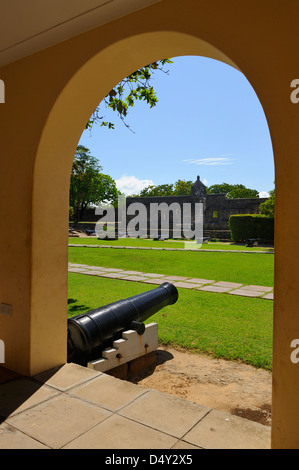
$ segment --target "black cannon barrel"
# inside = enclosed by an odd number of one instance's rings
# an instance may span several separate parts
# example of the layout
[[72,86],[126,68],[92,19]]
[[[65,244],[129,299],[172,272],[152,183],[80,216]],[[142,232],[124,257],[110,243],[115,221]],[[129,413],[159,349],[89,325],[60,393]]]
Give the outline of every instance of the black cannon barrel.
[[165,282],[154,289],[138,295],[122,300],[117,301],[108,305],[68,319],[68,362],[74,362],[84,366],[89,361],[98,358],[103,350],[112,345],[113,341],[121,337],[121,333],[127,329],[136,329],[140,334],[145,330],[137,327],[143,324],[142,323],[164,307],[175,303],[178,298],[178,292],[175,286],[169,282]]

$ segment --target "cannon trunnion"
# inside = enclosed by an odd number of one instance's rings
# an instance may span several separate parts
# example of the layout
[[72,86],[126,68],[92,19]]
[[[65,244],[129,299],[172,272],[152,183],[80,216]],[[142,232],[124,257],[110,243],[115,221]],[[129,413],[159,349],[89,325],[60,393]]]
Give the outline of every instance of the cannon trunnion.
[[124,331],[129,329],[136,330],[139,334],[143,334],[145,327],[143,322],[163,308],[176,302],[178,298],[178,292],[175,286],[169,282],[165,282],[154,289],[123,300],[118,301],[88,312],[84,314],[75,316],[68,319],[68,329],[67,358],[68,362],[73,362],[82,365],[86,365],[88,361],[98,358],[103,350],[111,346],[114,340],[119,339]]

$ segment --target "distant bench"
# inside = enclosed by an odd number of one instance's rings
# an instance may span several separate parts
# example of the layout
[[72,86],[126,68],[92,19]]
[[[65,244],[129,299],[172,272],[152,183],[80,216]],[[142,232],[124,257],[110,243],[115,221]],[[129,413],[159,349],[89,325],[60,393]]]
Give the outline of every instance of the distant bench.
[[200,243],[207,244],[210,239],[210,237],[201,237],[203,238],[199,238],[199,239],[195,241],[198,243]]
[[247,246],[250,247],[254,247],[258,246],[258,244],[260,240],[260,238],[251,238],[247,240]]

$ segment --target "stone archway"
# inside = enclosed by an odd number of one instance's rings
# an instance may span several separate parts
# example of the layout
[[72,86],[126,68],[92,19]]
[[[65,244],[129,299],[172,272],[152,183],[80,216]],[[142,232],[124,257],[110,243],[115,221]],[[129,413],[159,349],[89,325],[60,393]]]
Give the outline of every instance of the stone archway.
[[[11,211],[15,218],[0,232],[0,244],[3,248],[0,269],[1,280],[0,291],[2,302],[12,305],[12,315],[0,317],[1,338],[5,343],[6,366],[30,376],[66,361],[67,255],[68,184],[73,155],[85,123],[96,105],[117,82],[142,65],[164,57],[188,55],[202,55],[223,61],[241,70],[252,85],[265,111],[272,140],[275,158],[276,192],[275,287],[273,365],[273,414],[272,427],[274,447],[295,447],[299,445],[297,426],[299,407],[297,396],[299,378],[296,366],[290,359],[292,339],[299,338],[298,304],[299,300],[299,268],[298,255],[294,247],[299,228],[297,193],[299,168],[297,131],[299,123],[299,113],[290,98],[292,90],[290,86],[297,73],[294,63],[298,33],[293,20],[299,12],[299,7],[293,2],[275,4],[270,0],[249,2],[240,9],[238,0],[218,3],[216,16],[214,2],[162,0],[152,6],[63,42],[2,68],[1,77],[5,83],[5,114],[0,115],[0,126],[2,133],[2,171],[5,176],[0,187],[2,217],[8,221]],[[13,126],[16,114],[21,125],[16,138]],[[54,237],[50,231],[54,222],[58,226]]]
[[[225,62],[235,67],[232,61],[219,51],[206,42],[191,36],[174,33],[158,32],[131,37],[118,42],[99,52],[81,66],[71,78],[57,99],[49,114],[40,139],[34,168],[32,235],[34,242],[32,248],[32,293],[35,298],[38,311],[47,311],[52,303],[51,316],[45,315],[42,325],[38,323],[39,333],[42,327],[48,333],[44,335],[36,335],[37,340],[32,345],[32,357],[38,357],[48,338],[49,342],[48,347],[50,352],[51,342],[49,332],[51,328],[55,329],[56,344],[55,353],[60,349],[63,358],[66,332],[65,323],[67,280],[67,235],[69,178],[75,150],[82,131],[94,108],[111,88],[132,71],[161,57],[176,56],[182,52],[211,57]],[[133,54],[129,61],[121,52],[133,49],[137,42],[140,48],[139,54]],[[60,229],[56,230],[54,237],[52,232],[53,220]],[[101,70],[106,71],[103,80],[99,80]],[[115,56],[124,58],[116,62],[110,59]],[[60,346],[58,349],[58,339],[61,335]],[[57,318],[53,321],[54,314]]]

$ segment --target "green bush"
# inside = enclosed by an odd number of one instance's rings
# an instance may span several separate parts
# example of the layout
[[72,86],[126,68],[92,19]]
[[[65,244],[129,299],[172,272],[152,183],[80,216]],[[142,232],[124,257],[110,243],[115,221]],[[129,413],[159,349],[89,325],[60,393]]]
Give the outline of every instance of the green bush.
[[234,242],[242,242],[247,240],[250,238],[258,238],[265,242],[274,242],[274,218],[259,214],[247,214],[245,215],[234,215],[230,216],[229,221],[229,225],[231,232],[231,237]]
[[74,208],[70,206],[69,209],[69,221],[72,221],[74,218]]

